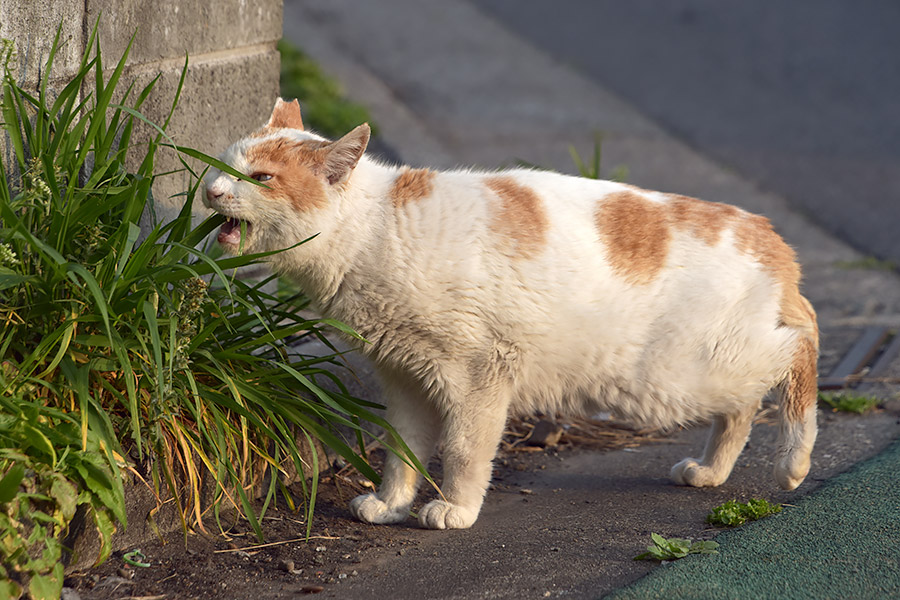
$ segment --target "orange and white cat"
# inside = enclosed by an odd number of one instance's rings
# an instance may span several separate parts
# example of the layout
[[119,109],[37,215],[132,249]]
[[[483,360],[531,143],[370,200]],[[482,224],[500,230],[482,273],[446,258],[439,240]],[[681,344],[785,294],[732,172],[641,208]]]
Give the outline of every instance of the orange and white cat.
[[[388,420],[424,464],[441,444],[444,469],[442,494],[419,511],[421,525],[431,528],[466,528],[476,522],[489,481],[492,463],[508,414],[607,411],[644,425],[665,426],[711,419],[713,428],[702,458],[685,458],[673,466],[670,476],[681,485],[714,486],[724,483],[744,446],[761,399],[772,388],[780,399],[780,429],[773,474],[782,488],[793,489],[807,476],[816,432],[816,368],[818,337],[815,312],[798,290],[800,275],[794,253],[764,219],[732,206],[639,189],[632,186],[532,170],[442,172],[381,164],[364,156],[371,130],[363,124],[334,143],[303,129],[299,104],[279,100],[266,127],[229,147],[222,160],[268,186],[263,188],[214,170],[206,178],[207,205],[228,218],[217,237],[226,250],[256,252],[284,249],[317,234],[311,241],[270,257],[273,269],[297,281],[322,313],[350,325],[370,342],[360,347],[374,362],[383,380]],[[389,453],[379,491],[354,498],[349,508],[358,519],[376,524],[406,520],[421,478],[401,460]]]

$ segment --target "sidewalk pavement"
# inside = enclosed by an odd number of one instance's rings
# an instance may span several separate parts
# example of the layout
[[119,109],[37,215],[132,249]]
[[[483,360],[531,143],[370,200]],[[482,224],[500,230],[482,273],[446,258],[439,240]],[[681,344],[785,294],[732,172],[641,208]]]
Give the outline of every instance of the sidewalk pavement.
[[[842,267],[864,257],[793,211],[784,199],[763,190],[682,144],[620,99],[516,37],[464,0],[382,0],[373,3],[348,0],[285,0],[284,38],[301,47],[342,83],[348,95],[369,108],[381,131],[380,140],[407,164],[439,168],[512,166],[519,160],[572,173],[571,145],[585,158],[592,153],[595,133],[602,132],[604,174],[625,165],[629,184],[735,204],[769,217],[779,232],[795,247],[804,270],[804,292],[817,309],[822,335],[821,373],[829,373],[866,326],[900,327],[900,280],[895,273]],[[715,490],[690,490],[665,483],[669,465],[702,447],[703,428],[678,434],[673,445],[642,448],[637,452],[587,453],[548,462],[539,473],[513,473],[490,494],[476,527],[466,532],[403,531],[417,538],[422,554],[390,558],[343,589],[344,597],[447,598],[490,597],[598,597],[647,573],[651,566],[629,560],[648,543],[650,531],[681,537],[704,535],[702,521],[711,506],[733,497],[764,496],[774,501],[795,502],[826,479],[885,448],[899,433],[897,387],[884,385],[874,390],[888,400],[888,409],[863,418],[820,414],[820,435],[809,480],[795,492],[778,492],[770,474],[774,427],[758,425],[729,482]],[[501,492],[528,484],[538,493],[526,504]],[[900,376],[900,361],[895,361],[887,376]]]

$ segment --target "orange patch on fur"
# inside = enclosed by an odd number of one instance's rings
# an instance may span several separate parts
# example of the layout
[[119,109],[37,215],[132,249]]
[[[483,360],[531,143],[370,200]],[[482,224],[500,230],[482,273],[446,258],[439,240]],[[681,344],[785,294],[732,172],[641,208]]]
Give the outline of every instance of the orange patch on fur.
[[395,179],[390,191],[390,197],[395,207],[401,207],[412,201],[416,201],[430,195],[433,190],[433,186],[434,172],[427,169],[406,169]]
[[625,190],[608,195],[599,202],[595,211],[595,224],[607,251],[607,257],[614,270],[633,284],[646,284],[651,282],[663,268],[667,257],[670,238],[669,217],[665,205],[655,203],[630,190]]
[[770,222],[767,218],[757,215],[746,214],[735,228],[735,241],[737,249],[741,252],[753,256],[785,290],[798,287],[800,278],[800,270],[796,260],[796,255],[792,248],[774,231]]
[[740,212],[736,207],[725,204],[703,201],[679,195],[669,195],[667,206],[674,225],[681,230],[685,230],[708,245],[713,246],[720,240],[722,232],[728,227],[730,223]]
[[819,338],[816,314],[810,303],[800,292],[796,284],[782,290],[781,311],[781,321],[780,325],[790,327],[797,330],[818,349]]
[[787,420],[796,423],[806,421],[807,410],[815,410],[818,392],[817,375],[817,345],[810,339],[801,339],[798,344],[786,379],[783,384],[785,387],[782,396],[784,405],[782,409]]
[[316,170],[321,167],[323,159],[320,149],[328,143],[313,140],[297,141],[284,138],[273,138],[251,146],[247,151],[247,158],[253,169],[251,176],[257,173],[264,173],[272,176],[265,184],[269,189],[261,189],[267,197],[286,199],[298,212],[323,207],[327,202],[321,181],[316,175]]
[[500,198],[500,207],[495,212],[491,224],[492,231],[513,244],[515,253],[518,257],[527,258],[536,255],[545,245],[548,222],[541,200],[530,188],[521,185],[512,178],[507,176],[488,177],[484,184]]

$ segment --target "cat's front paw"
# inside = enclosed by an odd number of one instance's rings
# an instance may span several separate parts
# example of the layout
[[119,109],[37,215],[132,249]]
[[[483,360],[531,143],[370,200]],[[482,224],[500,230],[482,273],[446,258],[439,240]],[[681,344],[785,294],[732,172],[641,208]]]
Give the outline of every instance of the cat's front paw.
[[724,482],[728,474],[723,475],[710,467],[699,464],[696,459],[690,458],[685,458],[671,468],[670,477],[675,483],[697,487],[714,487],[719,485]]
[[433,529],[461,529],[468,528],[477,520],[478,512],[441,500],[434,500],[426,505],[419,513],[419,521],[422,527]]
[[362,521],[375,524],[386,524],[402,522],[407,518],[408,512],[408,507],[391,507],[380,499],[373,493],[361,495],[352,500],[349,507],[353,516]]

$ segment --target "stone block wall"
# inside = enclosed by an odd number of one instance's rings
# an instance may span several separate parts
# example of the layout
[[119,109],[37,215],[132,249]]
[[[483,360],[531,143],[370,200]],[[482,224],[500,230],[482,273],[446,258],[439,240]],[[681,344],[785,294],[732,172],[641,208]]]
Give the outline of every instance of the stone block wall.
[[[282,0],[78,0],[0,0],[0,37],[14,40],[17,53],[14,67],[21,83],[37,84],[58,26],[62,23],[62,46],[55,61],[50,86],[63,85],[77,69],[85,46],[96,21],[105,65],[113,66],[134,36],[123,84],[136,79],[138,90],[159,74],[160,79],[141,111],[154,122],[162,123],[169,111],[187,54],[189,58],[188,71],[180,102],[168,130],[176,142],[216,156],[232,141],[262,125],[268,117],[279,87],[279,56],[275,46],[282,33]],[[154,188],[157,213],[164,217],[179,209],[184,199],[173,195],[186,191],[190,182],[186,172],[161,177]],[[166,172],[180,166],[174,152],[162,148],[157,156],[157,172]],[[143,135],[151,135],[145,127]]]

